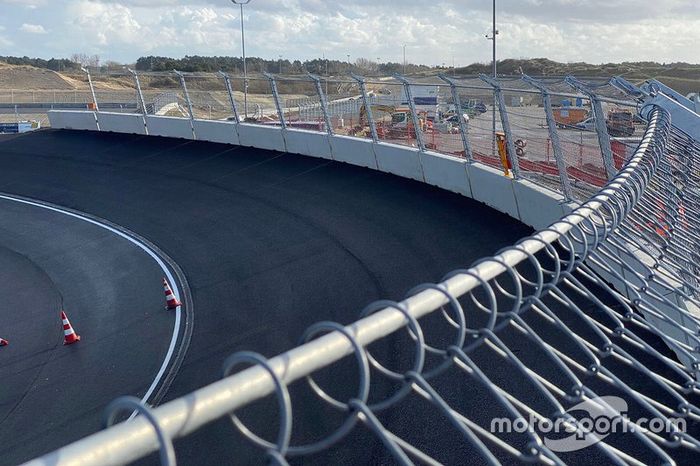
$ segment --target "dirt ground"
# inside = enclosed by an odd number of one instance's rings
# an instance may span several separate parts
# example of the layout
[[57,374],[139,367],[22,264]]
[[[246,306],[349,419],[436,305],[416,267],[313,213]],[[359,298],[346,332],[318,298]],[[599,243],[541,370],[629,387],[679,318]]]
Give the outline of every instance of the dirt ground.
[[29,66],[10,65],[0,62],[0,88],[7,89],[30,90],[68,90],[75,89],[75,83],[56,72],[49,70],[36,68]]

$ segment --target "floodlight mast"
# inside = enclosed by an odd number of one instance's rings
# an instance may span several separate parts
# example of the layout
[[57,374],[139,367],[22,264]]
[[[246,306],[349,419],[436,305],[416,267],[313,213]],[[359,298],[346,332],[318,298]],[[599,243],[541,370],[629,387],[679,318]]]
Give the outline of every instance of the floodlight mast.
[[243,10],[243,6],[249,4],[251,0],[231,0],[232,3],[240,6],[241,39],[242,49],[243,68],[244,80],[244,119],[247,119],[248,115],[247,110],[248,110],[247,103],[248,83],[246,62],[245,45],[244,23]]
[[[496,0],[493,0],[492,5],[492,26],[491,37],[486,33],[486,38],[493,41],[492,44],[492,75],[493,79],[497,79],[497,69],[496,46],[496,37],[499,33],[496,27]],[[496,97],[494,92],[494,97],[492,103],[492,157],[493,155],[495,158],[496,150]]]

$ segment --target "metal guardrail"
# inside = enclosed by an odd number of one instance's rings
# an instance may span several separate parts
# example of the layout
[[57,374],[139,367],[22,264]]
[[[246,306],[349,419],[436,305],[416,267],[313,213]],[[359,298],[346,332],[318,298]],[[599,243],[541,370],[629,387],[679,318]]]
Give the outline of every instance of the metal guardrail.
[[[414,395],[425,400],[455,431],[458,438],[472,448],[478,461],[495,465],[505,460],[563,465],[562,445],[532,425],[532,419],[565,425],[574,442],[581,440],[613,464],[672,463],[676,451],[700,452],[700,435],[686,425],[700,421],[700,407],[695,404],[700,387],[697,381],[700,322],[697,318],[700,238],[700,177],[694,169],[700,162],[700,143],[672,127],[667,113],[658,107],[648,110],[648,125],[634,154],[605,186],[570,215],[467,269],[452,271],[441,283],[417,286],[402,302],[379,301],[362,310],[361,319],[346,327],[326,321],[309,327],[300,346],[269,360],[249,352],[236,353],[225,362],[224,379],[153,409],[142,407],[144,415],[111,427],[27,464],[36,465],[108,465],[128,463],[160,448],[162,464],[175,464],[172,441],[273,393],[279,404],[279,433],[275,441],[258,438],[232,413],[233,424],[273,463],[286,464],[288,458],[330,449],[355,429],[366,428],[398,464],[439,464],[429,451],[429,441],[406,440],[383,425],[378,416]],[[322,402],[345,416],[340,427],[312,444],[299,445],[291,442],[295,421],[289,388],[304,379]],[[484,389],[512,423],[523,425],[524,443],[478,422],[478,409],[464,411],[443,397],[451,384],[466,378]],[[333,398],[309,377],[351,355],[357,362],[358,393],[341,401]],[[371,353],[368,345],[386,340],[402,329],[408,329],[413,355],[410,369],[389,368]],[[611,442],[569,412],[582,404],[629,428],[621,437],[634,440],[630,447],[617,436]],[[516,386],[489,378],[489,367],[474,356],[480,351],[488,351],[495,360],[511,368],[513,378],[533,389],[535,397],[523,397]],[[428,342],[422,318],[438,318],[449,330],[443,346]],[[391,379],[400,387],[383,399],[370,401],[371,381],[378,377]],[[540,357],[533,360],[512,352],[507,332],[515,332]],[[635,407],[628,414],[606,396],[608,388]],[[672,348],[680,361],[650,343],[650,335]],[[658,429],[643,425],[643,419],[657,419]],[[228,376],[240,363],[253,366]]]

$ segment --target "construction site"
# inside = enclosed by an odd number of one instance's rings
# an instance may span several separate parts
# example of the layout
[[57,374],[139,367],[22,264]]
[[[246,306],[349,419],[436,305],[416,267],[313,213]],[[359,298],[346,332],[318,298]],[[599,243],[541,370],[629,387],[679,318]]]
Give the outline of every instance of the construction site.
[[[493,88],[479,77],[461,77],[453,80],[459,85],[456,96],[444,77],[412,78],[409,97],[403,83],[394,78],[370,78],[361,82],[351,77],[323,77],[318,84],[306,76],[275,76],[276,98],[271,85],[270,75],[251,74],[246,80],[239,76],[231,77],[210,73],[158,73],[144,72],[94,73],[89,77],[85,72],[59,73],[28,66],[0,65],[0,113],[1,131],[10,132],[36,129],[48,124],[45,113],[49,110],[94,109],[97,101],[101,111],[133,113],[223,121],[234,119],[266,125],[280,125],[283,118],[287,127],[319,131],[330,125],[335,133],[418,147],[415,126],[419,127],[423,147],[460,157],[466,157],[460,133],[460,124],[467,131],[475,159],[508,170],[505,144],[499,145],[499,134],[504,134]],[[561,145],[570,167],[582,181],[597,186],[603,185],[605,174],[598,155],[599,149],[591,100],[574,95],[577,90],[560,78],[550,82],[553,117],[560,131]],[[515,77],[506,81],[513,84],[505,88],[502,96],[508,111],[515,138],[515,150],[524,170],[539,174],[538,181],[548,183],[548,174],[556,178],[557,171],[541,92]],[[628,101],[611,99],[601,104],[612,148],[618,168],[639,141],[645,123],[634,115],[634,104]],[[318,86],[325,99],[328,122],[324,118]],[[239,105],[238,115],[232,115],[231,98]],[[612,99],[620,92],[610,87],[607,91]]]

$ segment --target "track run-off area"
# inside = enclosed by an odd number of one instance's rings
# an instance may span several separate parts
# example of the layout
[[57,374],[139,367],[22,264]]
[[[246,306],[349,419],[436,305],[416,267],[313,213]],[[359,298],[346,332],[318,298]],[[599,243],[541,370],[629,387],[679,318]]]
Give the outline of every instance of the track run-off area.
[[[34,133],[0,138],[0,192],[68,209],[68,213],[0,197],[0,289],[4,301],[0,309],[0,335],[12,344],[0,350],[0,464],[9,465],[28,460],[100,429],[105,404],[121,395],[133,395],[155,404],[187,394],[222,377],[222,361],[231,353],[245,349],[272,356],[295,346],[307,326],[324,319],[346,324],[356,320],[363,306],[379,298],[400,300],[417,283],[439,280],[447,271],[463,267],[531,232],[529,228],[475,201],[421,183],[338,162],[229,145],[120,134],[43,130]],[[184,464],[223,464],[231,461],[233,427],[226,418],[180,442],[177,455]],[[179,324],[175,313],[163,310],[162,270],[161,259],[185,302]],[[63,347],[59,311],[63,307],[83,340],[73,346]],[[126,230],[156,253],[156,257],[122,235]],[[188,326],[185,313],[195,309]],[[246,463],[245,450],[237,458]],[[174,328],[179,332],[173,347]]]

